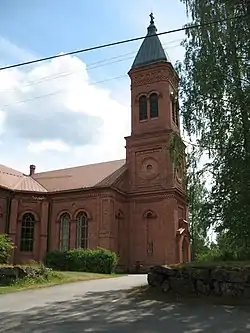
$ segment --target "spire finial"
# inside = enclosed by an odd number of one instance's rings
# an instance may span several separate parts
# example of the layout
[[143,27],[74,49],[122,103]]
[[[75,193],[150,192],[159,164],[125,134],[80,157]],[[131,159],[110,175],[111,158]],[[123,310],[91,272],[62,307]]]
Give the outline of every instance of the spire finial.
[[151,13],[149,16],[150,16],[150,24],[153,25],[154,23],[154,19],[155,19],[152,12]]

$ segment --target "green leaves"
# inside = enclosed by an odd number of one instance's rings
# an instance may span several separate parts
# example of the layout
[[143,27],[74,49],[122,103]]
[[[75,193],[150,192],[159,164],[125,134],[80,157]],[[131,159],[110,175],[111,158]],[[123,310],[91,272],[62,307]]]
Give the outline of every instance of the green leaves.
[[[185,131],[191,136],[195,134],[201,153],[206,153],[209,157],[210,170],[212,177],[212,186],[209,199],[210,210],[212,214],[213,224],[221,230],[226,230],[230,236],[232,249],[236,252],[239,243],[243,244],[246,251],[250,244],[250,179],[249,175],[250,163],[250,32],[246,14],[246,7],[242,1],[237,4],[233,0],[223,1],[181,0],[186,6],[188,14],[192,17],[192,24],[202,24],[213,21],[221,20],[221,22],[188,30],[186,39],[183,44],[186,50],[184,63],[177,66],[180,77],[182,108],[181,112]],[[240,19],[234,17],[242,15]]]
[[0,235],[0,264],[4,264],[9,262],[8,261],[11,255],[13,248],[14,250],[14,245],[7,235],[1,234]]

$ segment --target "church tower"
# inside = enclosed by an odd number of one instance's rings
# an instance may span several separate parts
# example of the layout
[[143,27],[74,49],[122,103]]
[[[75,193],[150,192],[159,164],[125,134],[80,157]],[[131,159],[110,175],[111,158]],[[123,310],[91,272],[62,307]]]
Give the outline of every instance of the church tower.
[[157,264],[167,264],[181,262],[190,260],[190,252],[188,226],[186,221],[187,213],[187,201],[183,176],[184,163],[175,171],[170,155],[169,146],[172,133],[180,135],[179,122],[178,86],[179,79],[171,63],[166,55],[157,33],[153,15],[151,14],[150,24],[147,30],[147,34],[136,56],[129,73],[131,81],[131,135],[126,138],[126,160],[128,169],[129,185],[129,200],[130,238],[129,242],[130,266],[135,265],[139,262],[145,266]]

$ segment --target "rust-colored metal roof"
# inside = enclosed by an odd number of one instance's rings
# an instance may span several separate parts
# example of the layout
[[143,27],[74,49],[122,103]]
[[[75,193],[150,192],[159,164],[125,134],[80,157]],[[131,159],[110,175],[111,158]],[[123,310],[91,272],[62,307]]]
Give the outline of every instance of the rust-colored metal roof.
[[84,188],[99,187],[109,187],[126,171],[126,160],[118,160],[107,162],[87,165],[63,169],[37,173],[32,176],[28,176],[16,170],[7,167],[3,165],[0,165],[0,186],[13,190],[36,192],[52,192]]
[[47,190],[33,178],[26,175],[18,171],[3,165],[0,165],[0,186],[13,190],[22,191],[46,192],[47,192]]
[[84,188],[99,187],[107,187],[112,185],[121,175],[125,170],[125,165],[126,161],[124,160],[118,160],[100,163],[81,166],[51,171],[33,174],[33,178],[38,182],[50,192],[69,190]]

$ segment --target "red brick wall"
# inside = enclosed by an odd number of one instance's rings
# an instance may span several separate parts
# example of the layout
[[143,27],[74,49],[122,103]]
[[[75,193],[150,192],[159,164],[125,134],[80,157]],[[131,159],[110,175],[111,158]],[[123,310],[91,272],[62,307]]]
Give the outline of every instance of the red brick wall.
[[[101,191],[88,191],[80,193],[70,193],[57,195],[43,200],[33,199],[35,195],[20,195],[13,199],[9,232],[17,247],[13,258],[14,262],[23,263],[31,260],[42,261],[46,252],[47,244],[48,217],[49,201],[51,201],[50,226],[49,231],[49,249],[52,250],[58,249],[59,243],[59,225],[60,215],[65,212],[68,212],[71,218],[70,227],[70,247],[74,249],[76,241],[76,216],[78,212],[85,211],[89,217],[88,232],[88,244],[90,248],[103,247],[118,252],[120,249],[121,260],[122,264],[126,266],[128,261],[128,251],[127,253],[128,243],[127,228],[128,216],[126,209],[124,196],[111,190]],[[20,252],[21,224],[22,217],[25,212],[30,212],[34,214],[36,219],[35,228],[34,251],[31,253]],[[118,214],[119,212],[124,216],[120,223],[120,228],[118,225]]]
[[[166,64],[158,64],[135,70],[130,72],[131,82],[132,127],[131,136],[126,138],[127,160],[129,179],[129,210],[130,260],[129,264],[132,268],[138,260],[145,266],[156,264],[166,264],[178,262],[180,256],[177,250],[177,240],[178,218],[186,216],[185,187],[183,181],[176,181],[169,151],[169,142],[171,133],[180,131],[172,121],[172,104],[170,95],[171,91],[177,91],[178,81],[171,64]],[[158,95],[158,101],[159,117],[154,119],[139,120],[139,98],[142,94],[148,96],[155,91]],[[155,217],[150,219],[144,218],[147,210],[153,210]]]
[[[126,139],[127,172],[114,185],[118,190],[105,189],[50,195],[42,200],[41,196],[27,195],[17,195],[13,201],[10,222],[10,233],[17,246],[15,253],[15,261],[20,262],[30,259],[43,260],[47,245],[47,232],[49,228],[49,250],[59,249],[59,221],[61,213],[68,212],[71,218],[70,227],[71,234],[70,247],[74,249],[76,241],[76,216],[78,212],[85,211],[89,218],[88,233],[88,244],[90,248],[103,247],[117,252],[120,256],[119,264],[125,268],[130,267],[131,270],[138,260],[146,266],[178,262],[180,255],[180,241],[177,245],[177,239],[178,219],[187,217],[187,205],[185,197],[185,187],[183,183],[177,181],[174,174],[168,146],[171,133],[180,131],[172,121],[170,92],[178,88],[178,80],[170,63],[150,66],[130,72],[131,81],[132,127],[132,135]],[[22,214],[28,211],[33,212],[36,217],[34,252],[29,254],[19,252]],[[148,95],[154,91],[159,95],[159,118],[139,122],[139,110],[138,99],[141,93]],[[5,201],[0,195],[0,208],[6,209]],[[50,223],[48,228],[49,202],[51,202]],[[145,216],[149,210],[154,215],[150,219]],[[0,228],[3,228],[3,224],[0,216]]]
[[5,229],[7,221],[7,205],[9,193],[8,191],[0,190],[0,233],[5,233]]

